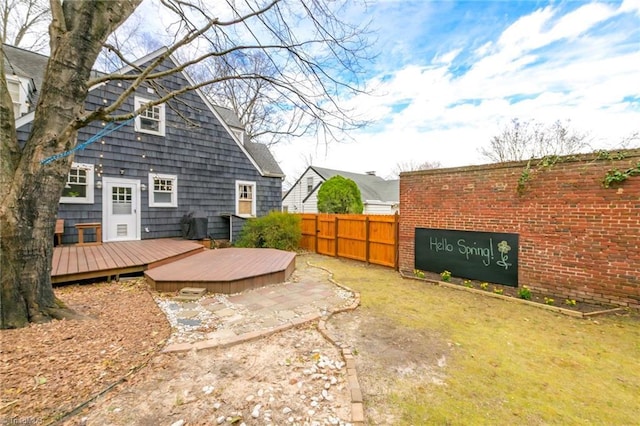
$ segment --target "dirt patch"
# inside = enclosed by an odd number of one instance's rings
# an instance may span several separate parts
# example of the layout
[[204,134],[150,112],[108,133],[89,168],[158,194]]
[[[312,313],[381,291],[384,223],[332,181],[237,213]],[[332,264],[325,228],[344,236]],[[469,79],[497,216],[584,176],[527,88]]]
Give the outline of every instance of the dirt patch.
[[[166,317],[155,302],[143,278],[120,283],[101,283],[55,288],[56,295],[87,319],[80,321],[54,321],[22,329],[1,331],[2,346],[0,422],[77,425],[136,425],[177,424],[184,425],[239,424],[252,425],[275,424],[347,424],[351,418],[351,397],[344,363],[339,350],[324,338],[312,323],[251,342],[220,349],[164,354],[158,352],[169,339],[171,328]],[[330,285],[325,271],[300,265],[300,279],[323,279]],[[253,316],[246,316],[245,320],[260,321]]]
[[330,333],[342,341],[347,342],[351,345],[355,355],[356,367],[365,402],[365,410],[368,423],[382,425],[399,423],[393,401],[392,391],[400,380],[406,385],[426,386],[428,384],[443,384],[445,379],[445,370],[451,345],[435,333],[429,333],[425,331],[412,331],[400,326],[387,318],[378,317],[367,314],[365,308],[358,311],[338,314],[332,317],[326,326]]
[[[91,408],[84,416],[83,424],[136,425],[181,424],[193,425],[238,424],[254,425],[275,424],[344,424],[350,420],[350,395],[346,382],[344,365],[336,348],[323,339],[313,325],[299,329],[293,329],[256,341],[230,347],[178,354],[164,354],[155,358],[146,370],[132,381],[122,385],[114,392]],[[78,424],[70,421],[68,425]]]

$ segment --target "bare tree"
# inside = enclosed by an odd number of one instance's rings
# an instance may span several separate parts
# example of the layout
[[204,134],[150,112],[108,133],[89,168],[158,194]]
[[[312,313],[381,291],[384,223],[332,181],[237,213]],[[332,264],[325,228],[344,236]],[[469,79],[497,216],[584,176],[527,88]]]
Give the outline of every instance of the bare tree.
[[517,161],[554,155],[566,155],[581,152],[589,147],[586,134],[582,134],[570,128],[569,122],[557,121],[548,126],[533,120],[523,121],[514,118],[508,125],[504,126],[500,134],[492,138],[488,147],[484,147],[479,150],[481,155],[490,162],[498,162]]
[[[138,14],[134,14],[128,19],[110,35],[103,47],[102,51],[93,67],[98,71],[107,73],[114,72],[126,65],[123,58],[138,58],[143,56],[147,53],[158,49],[164,46],[162,42],[167,35],[160,30],[155,33],[149,33],[143,29],[144,18]],[[113,53],[118,51],[118,55]]]
[[621,138],[620,141],[612,149],[632,149],[640,147],[640,131],[634,131]]
[[[243,125],[247,136],[254,142],[262,143],[271,146],[286,139],[307,134],[309,129],[305,124],[306,115],[298,109],[290,110],[285,95],[274,88],[269,81],[258,79],[228,79],[216,85],[211,85],[206,87],[205,93],[215,104],[223,106],[233,111]],[[277,75],[277,70],[273,62],[264,52],[258,51],[238,54],[223,58],[208,61],[197,75],[198,80],[207,79],[212,75],[225,76],[232,76],[240,70],[250,74],[265,75]]]
[[0,42],[10,44],[17,47],[21,47],[33,51],[42,51],[47,47],[48,43],[47,37],[41,37],[42,33],[46,32],[46,25],[50,21],[51,17],[47,0],[0,0]]
[[437,169],[442,167],[441,161],[431,161],[417,162],[412,160],[407,162],[401,162],[397,163],[392,173],[392,178],[398,178],[401,172],[406,172],[424,170]]
[[[8,90],[3,62],[0,60],[0,140],[2,152],[0,168],[0,265],[1,269],[0,328],[14,328],[72,314],[54,296],[50,277],[55,222],[59,200],[74,156],[64,157],[45,166],[41,165],[41,160],[75,148],[77,130],[96,120],[109,122],[129,119],[148,107],[166,102],[184,92],[231,79],[264,81],[284,97],[290,109],[299,109],[309,117],[310,126],[327,138],[340,138],[339,132],[354,121],[340,106],[340,98],[358,91],[356,70],[363,57],[364,42],[362,29],[341,20],[340,3],[332,0],[256,0],[220,2],[177,0],[160,0],[164,12],[174,17],[173,43],[142,69],[114,47],[110,52],[130,67],[128,72],[117,72],[92,78],[92,67],[110,35],[132,15],[142,0],[51,0],[50,56],[29,133],[23,145],[18,143],[12,103]],[[177,72],[188,72],[193,66],[211,58],[233,55],[243,51],[264,53],[274,66],[274,74],[266,75],[240,69],[232,75],[212,76],[187,87],[167,88],[161,85],[162,78]],[[108,81],[123,82],[123,91],[117,100],[96,110],[84,110],[88,88]],[[133,112],[118,113],[120,106],[144,83],[153,83],[159,98]],[[182,65],[169,69],[160,66],[179,51],[185,59]]]

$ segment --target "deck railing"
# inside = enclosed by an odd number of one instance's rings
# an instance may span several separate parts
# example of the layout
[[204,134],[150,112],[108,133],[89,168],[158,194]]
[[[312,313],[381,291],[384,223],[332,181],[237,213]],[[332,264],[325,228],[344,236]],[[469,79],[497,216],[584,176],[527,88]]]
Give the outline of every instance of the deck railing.
[[301,218],[302,239],[300,244],[301,248],[320,254],[357,260],[390,267],[398,269],[398,215],[330,214],[298,214]]

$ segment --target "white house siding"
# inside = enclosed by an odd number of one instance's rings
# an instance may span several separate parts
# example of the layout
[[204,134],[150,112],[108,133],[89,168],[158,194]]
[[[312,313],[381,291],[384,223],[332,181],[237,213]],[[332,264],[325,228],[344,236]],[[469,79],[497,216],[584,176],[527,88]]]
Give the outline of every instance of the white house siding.
[[368,201],[364,203],[364,207],[363,214],[376,214],[385,215],[394,214],[398,211],[398,207],[397,203],[387,203],[379,201]]
[[[316,172],[311,169],[308,169],[303,175],[288,192],[282,202],[283,209],[290,213],[317,213],[317,190],[319,186],[324,180]],[[307,178],[313,177],[313,184],[314,192],[309,196],[307,189]]]

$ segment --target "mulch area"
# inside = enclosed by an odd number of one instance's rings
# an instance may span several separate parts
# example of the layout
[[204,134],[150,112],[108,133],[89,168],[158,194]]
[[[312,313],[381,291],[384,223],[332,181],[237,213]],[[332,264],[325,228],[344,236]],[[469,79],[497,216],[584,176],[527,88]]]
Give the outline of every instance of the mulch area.
[[62,418],[106,389],[129,377],[150,360],[170,335],[171,329],[165,316],[153,300],[143,277],[121,282],[89,284],[60,287],[55,289],[56,296],[78,313],[87,317],[83,320],[63,320],[40,324],[33,324],[26,328],[14,330],[0,330],[0,420],[17,424],[47,424]]

